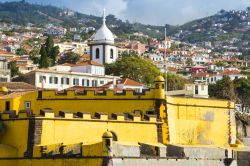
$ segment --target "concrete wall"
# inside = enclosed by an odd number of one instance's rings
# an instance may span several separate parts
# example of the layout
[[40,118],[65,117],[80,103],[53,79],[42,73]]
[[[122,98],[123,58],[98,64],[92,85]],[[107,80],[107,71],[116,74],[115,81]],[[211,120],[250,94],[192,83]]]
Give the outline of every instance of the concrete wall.
[[[225,160],[213,160],[195,159],[133,159],[125,158],[121,159],[117,158],[118,159],[112,159],[113,165],[114,166],[130,166],[134,165],[139,166],[168,166],[166,165],[173,166],[225,166],[224,161]],[[236,161],[234,161],[229,165],[232,166],[236,166],[238,165]],[[240,165],[243,166],[248,166],[246,165]]]

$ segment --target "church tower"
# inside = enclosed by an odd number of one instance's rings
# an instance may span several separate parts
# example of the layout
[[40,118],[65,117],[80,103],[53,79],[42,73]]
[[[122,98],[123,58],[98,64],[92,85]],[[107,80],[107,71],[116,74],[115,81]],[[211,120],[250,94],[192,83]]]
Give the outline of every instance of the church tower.
[[115,62],[118,57],[118,51],[116,46],[115,45],[114,40],[114,36],[111,31],[110,31],[106,25],[106,20],[105,9],[103,12],[103,23],[101,27],[96,33],[94,36],[93,40],[90,44],[89,42],[90,50],[90,59],[100,64],[110,63]]

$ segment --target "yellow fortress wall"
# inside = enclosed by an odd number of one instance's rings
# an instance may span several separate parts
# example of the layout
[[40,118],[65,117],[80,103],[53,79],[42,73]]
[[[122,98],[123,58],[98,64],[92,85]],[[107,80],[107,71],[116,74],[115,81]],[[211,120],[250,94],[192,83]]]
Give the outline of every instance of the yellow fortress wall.
[[[201,99],[196,98],[174,97],[169,96],[165,99],[164,86],[164,79],[157,76],[154,87],[140,94],[138,94],[130,90],[125,91],[122,93],[117,93],[111,90],[101,92],[89,91],[77,92],[73,91],[55,92],[57,91],[46,90],[30,92],[15,93],[3,96],[0,99],[0,111],[5,112],[5,102],[10,101],[10,110],[15,110],[17,113],[25,108],[25,102],[30,101],[31,103],[31,108],[35,114],[39,114],[41,109],[48,108],[52,109],[57,117],[59,115],[59,111],[68,111],[72,113],[83,112],[89,112],[93,117],[95,112],[107,112],[110,117],[112,113],[135,113],[142,116],[143,114],[150,113],[156,114],[158,119],[162,122],[162,126],[157,128],[158,132],[162,134],[162,140],[158,140],[159,142],[175,144],[192,145],[208,145],[224,147],[235,143],[236,139],[236,129],[233,114],[234,104],[230,102],[221,100]],[[59,123],[54,125],[63,127],[54,130],[60,134],[64,125]],[[54,122],[48,121],[46,126],[53,126]],[[121,128],[126,128],[127,123],[123,125]],[[100,123],[102,122],[97,122],[96,126]],[[71,124],[75,125],[73,121]]]

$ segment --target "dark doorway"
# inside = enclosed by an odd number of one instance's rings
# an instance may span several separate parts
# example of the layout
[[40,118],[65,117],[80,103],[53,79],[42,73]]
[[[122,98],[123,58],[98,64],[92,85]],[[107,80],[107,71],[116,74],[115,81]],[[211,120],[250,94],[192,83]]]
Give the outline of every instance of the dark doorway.
[[6,111],[10,111],[10,101],[6,101],[5,105],[5,109]]

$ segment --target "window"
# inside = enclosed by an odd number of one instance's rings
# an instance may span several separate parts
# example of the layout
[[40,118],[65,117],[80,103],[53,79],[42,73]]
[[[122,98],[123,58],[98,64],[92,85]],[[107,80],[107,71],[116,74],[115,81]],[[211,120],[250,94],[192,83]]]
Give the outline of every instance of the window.
[[100,57],[100,52],[98,47],[96,50],[96,59],[99,59]]
[[110,49],[110,58],[113,59],[114,57],[114,53],[113,49]]
[[74,78],[73,81],[73,85],[79,85],[79,79],[78,78]]
[[89,87],[89,80],[87,80],[87,87]]
[[61,80],[61,84],[64,84],[64,78],[62,76]]
[[104,84],[104,80],[103,82],[101,79],[100,84]]
[[39,79],[40,84],[43,80],[46,82],[46,76],[40,76]]
[[155,89],[159,89],[159,84],[156,84],[155,87]]
[[58,84],[58,78],[56,77],[54,77],[54,83],[57,84]]
[[52,84],[53,82],[53,77],[49,77],[49,83]]
[[69,85],[69,78],[62,77],[61,80],[61,84],[65,84]]
[[7,82],[8,81],[7,78],[0,77],[0,82]]
[[31,107],[31,102],[29,101],[25,101],[25,105],[24,103],[25,107],[25,109],[30,109]]
[[92,85],[93,87],[97,87],[97,80],[92,80]]
[[198,85],[195,85],[195,93],[197,96],[198,92]]

